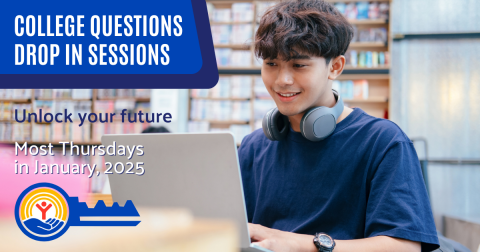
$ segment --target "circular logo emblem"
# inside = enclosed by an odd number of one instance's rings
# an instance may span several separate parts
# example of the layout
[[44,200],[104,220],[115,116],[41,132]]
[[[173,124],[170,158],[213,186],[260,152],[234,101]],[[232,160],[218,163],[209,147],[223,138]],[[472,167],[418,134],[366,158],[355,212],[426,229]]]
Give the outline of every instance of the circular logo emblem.
[[67,200],[67,195],[64,190],[54,184],[46,183],[38,183],[24,190],[17,200],[15,210],[15,216],[17,224],[24,234],[35,240],[42,241],[48,241],[56,239],[68,230],[69,208]]

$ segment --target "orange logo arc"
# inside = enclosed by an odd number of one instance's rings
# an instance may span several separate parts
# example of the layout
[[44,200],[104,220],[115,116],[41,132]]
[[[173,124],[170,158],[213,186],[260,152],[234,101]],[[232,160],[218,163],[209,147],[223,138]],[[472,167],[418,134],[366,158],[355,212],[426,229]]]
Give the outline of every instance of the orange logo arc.
[[65,198],[57,191],[51,188],[42,187],[33,190],[26,195],[23,199],[20,206],[20,220],[24,221],[32,217],[33,217],[33,211],[36,204],[40,201],[46,201],[51,202],[55,210],[55,218],[59,219],[65,222],[68,218],[69,211],[67,202]]

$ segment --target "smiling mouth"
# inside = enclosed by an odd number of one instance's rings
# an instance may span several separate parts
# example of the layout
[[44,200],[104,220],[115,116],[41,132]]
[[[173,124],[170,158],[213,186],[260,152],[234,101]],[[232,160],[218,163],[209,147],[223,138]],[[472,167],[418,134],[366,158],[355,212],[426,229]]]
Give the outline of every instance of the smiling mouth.
[[301,93],[300,92],[296,93],[279,93],[277,92],[278,95],[282,97],[292,97],[297,95]]

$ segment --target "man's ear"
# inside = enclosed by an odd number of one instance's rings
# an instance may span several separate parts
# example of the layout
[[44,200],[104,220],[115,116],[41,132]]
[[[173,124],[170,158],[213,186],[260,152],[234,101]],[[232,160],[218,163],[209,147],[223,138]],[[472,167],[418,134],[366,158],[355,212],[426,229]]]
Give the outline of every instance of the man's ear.
[[329,68],[328,79],[333,80],[334,80],[339,76],[340,76],[343,71],[344,67],[345,67],[346,61],[345,57],[342,55],[339,56],[331,60],[329,64]]

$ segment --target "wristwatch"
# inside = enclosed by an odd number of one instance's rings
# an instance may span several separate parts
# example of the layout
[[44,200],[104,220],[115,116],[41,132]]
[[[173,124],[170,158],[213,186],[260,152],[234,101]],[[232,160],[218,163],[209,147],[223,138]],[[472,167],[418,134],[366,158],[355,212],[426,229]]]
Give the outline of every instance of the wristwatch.
[[315,237],[314,237],[313,241],[319,252],[332,252],[335,246],[335,241],[332,239],[333,238],[325,233],[316,233]]

